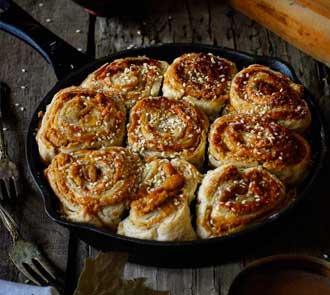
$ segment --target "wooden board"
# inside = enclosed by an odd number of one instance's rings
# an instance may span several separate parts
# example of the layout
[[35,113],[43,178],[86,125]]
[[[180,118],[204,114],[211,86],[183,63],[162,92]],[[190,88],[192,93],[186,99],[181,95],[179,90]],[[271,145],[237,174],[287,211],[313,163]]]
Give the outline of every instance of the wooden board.
[[[132,20],[126,17],[97,18],[95,25],[95,42],[90,42],[90,51],[95,50],[97,58],[124,48],[163,42],[195,42],[219,45],[253,53],[277,56],[292,64],[302,82],[316,95],[330,126],[330,100],[325,95],[330,95],[330,73],[329,69],[300,51],[248,18],[224,5],[222,1],[173,0],[169,1],[150,1],[149,10],[145,18]],[[14,211],[24,236],[40,243],[50,257],[63,269],[65,269],[68,238],[67,231],[51,222],[43,212],[42,202],[26,170],[24,159],[24,138],[32,112],[39,101],[56,80],[52,71],[44,61],[26,45],[0,31],[0,79],[8,82],[13,92],[5,116],[5,124],[9,129],[6,133],[9,143],[11,156],[20,166],[24,176],[28,180],[24,182],[25,193]],[[279,253],[306,253],[321,256],[326,253],[330,255],[330,246],[328,209],[330,204],[326,182],[330,169],[328,163],[321,184],[314,190],[310,203],[303,207],[281,232],[276,233],[272,239],[259,246],[255,253],[220,266],[191,269],[168,269],[130,264],[126,266],[125,273],[127,277],[146,277],[150,286],[163,290],[171,290],[171,295],[226,295],[233,279],[246,264],[257,257]],[[19,2],[37,18],[62,37],[77,47],[86,48],[89,19],[81,8],[67,0],[48,0],[40,10],[38,1],[28,0],[20,0]],[[0,249],[0,278],[18,281],[24,280],[9,261],[7,254],[11,242],[7,234],[0,225],[1,242]],[[77,268],[77,274],[81,270],[83,258],[95,255],[97,251],[80,241],[77,249],[74,263]],[[27,109],[23,113],[13,105],[18,101]],[[24,75],[19,71],[24,67],[29,71]],[[53,22],[45,24],[45,18],[52,18]],[[21,90],[19,85],[28,85],[27,89]],[[82,33],[76,34],[75,29],[81,29]]]
[[[9,149],[8,150],[10,157],[18,164],[21,175],[21,189],[23,193],[20,199],[14,205],[12,210],[24,238],[36,241],[56,265],[63,270],[66,268],[68,237],[68,231],[52,222],[45,214],[41,198],[27,170],[24,147],[27,129],[32,113],[42,98],[55,84],[56,78],[51,68],[38,53],[21,41],[1,31],[0,32],[0,80],[5,82],[10,86],[11,95],[8,101],[4,102],[4,126],[8,128],[5,134]],[[75,4],[70,1],[65,0],[49,1],[20,0],[15,1],[30,13],[39,21],[76,47],[86,48],[86,34],[88,27],[88,16]],[[12,243],[9,235],[0,224],[0,278],[16,281],[22,281],[26,279],[19,274],[9,259],[8,252]],[[79,28],[83,31],[79,34],[74,31]],[[21,69],[27,70],[24,74]],[[16,107],[16,102],[21,105]],[[22,106],[25,111],[20,111]],[[51,22],[45,22],[49,18]],[[38,5],[43,2],[43,6]],[[20,88],[25,85],[25,89]]]
[[[98,19],[96,23],[96,55],[100,57],[128,47],[167,42],[194,42],[220,45],[252,53],[277,56],[291,63],[296,70],[299,77],[305,84],[317,96],[323,93],[322,80],[317,73],[319,67],[327,71],[313,59],[294,48],[275,35],[248,18],[234,11],[219,1],[165,1],[151,4],[150,10],[152,14],[138,21],[133,21],[124,18]],[[167,269],[148,267],[130,264],[126,268],[127,277],[146,276],[151,286],[163,290],[170,289],[174,295],[185,294],[227,294],[230,284],[234,278],[247,262],[253,260],[255,256],[250,256],[221,266],[196,269]],[[270,255],[275,253],[292,252],[301,252],[319,254],[325,251],[304,242],[307,232],[318,245],[323,244],[316,237],[324,235],[325,228],[313,227],[320,222],[325,222],[324,215],[321,221],[317,211],[318,205],[325,203],[325,193],[317,200],[312,216],[317,218],[310,227],[306,221],[299,219],[293,222],[285,233],[279,233],[279,238],[275,238],[269,244],[261,245],[257,256]],[[304,227],[304,231],[298,231],[300,227]],[[307,216],[311,213],[304,212]],[[294,239],[288,238],[294,235]]]

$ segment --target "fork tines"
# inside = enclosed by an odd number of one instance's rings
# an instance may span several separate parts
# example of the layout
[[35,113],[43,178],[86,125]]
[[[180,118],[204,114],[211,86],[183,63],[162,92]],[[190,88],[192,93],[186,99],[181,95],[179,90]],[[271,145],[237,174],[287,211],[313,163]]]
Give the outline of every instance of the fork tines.
[[0,196],[1,200],[4,200],[6,198],[13,199],[11,198],[16,198],[18,197],[18,193],[17,188],[16,181],[15,177],[11,177],[7,178],[0,178],[0,182],[1,192]]

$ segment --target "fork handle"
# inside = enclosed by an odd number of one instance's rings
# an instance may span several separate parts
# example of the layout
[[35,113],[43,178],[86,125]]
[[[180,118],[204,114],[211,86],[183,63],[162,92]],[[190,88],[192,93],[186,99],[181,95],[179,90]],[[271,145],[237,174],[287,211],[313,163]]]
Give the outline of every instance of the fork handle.
[[7,152],[6,145],[4,137],[2,119],[3,119],[2,114],[2,105],[3,99],[7,98],[9,94],[9,89],[8,85],[2,82],[0,82],[0,159],[6,158],[7,156]]
[[4,225],[9,232],[12,238],[14,243],[20,238],[20,233],[19,235],[18,229],[16,223],[7,210],[0,204],[0,218],[2,221]]

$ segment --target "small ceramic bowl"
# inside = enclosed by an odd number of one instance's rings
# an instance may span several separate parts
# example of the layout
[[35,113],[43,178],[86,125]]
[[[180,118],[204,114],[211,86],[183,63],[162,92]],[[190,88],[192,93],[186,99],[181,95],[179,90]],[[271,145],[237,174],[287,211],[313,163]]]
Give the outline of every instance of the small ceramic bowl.
[[277,255],[260,259],[253,262],[240,272],[233,282],[228,293],[230,295],[280,295],[330,295],[330,262],[316,257],[295,255]]

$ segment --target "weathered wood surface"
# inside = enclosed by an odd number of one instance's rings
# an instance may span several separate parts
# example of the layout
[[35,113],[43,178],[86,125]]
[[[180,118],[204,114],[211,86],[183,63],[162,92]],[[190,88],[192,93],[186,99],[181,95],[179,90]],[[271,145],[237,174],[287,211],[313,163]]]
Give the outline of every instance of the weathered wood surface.
[[[127,17],[97,18],[95,25],[95,44],[89,43],[89,52],[95,52],[97,58],[128,47],[165,42],[189,42],[215,44],[253,53],[277,56],[290,63],[305,86],[316,96],[329,125],[330,119],[330,98],[323,95],[330,95],[330,70],[241,14],[237,13],[219,1],[167,0],[169,1],[150,1],[148,10],[143,18],[131,19]],[[28,175],[24,161],[24,139],[29,119],[39,101],[56,80],[52,71],[42,58],[26,45],[0,31],[0,79],[8,83],[13,91],[5,114],[5,124],[9,129],[6,133],[10,147],[9,152],[12,157],[20,166],[24,182],[24,195],[13,211],[24,235],[40,243],[50,257],[64,270],[66,264],[68,237],[67,231],[51,222],[44,213],[42,203]],[[147,276],[149,285],[158,289],[169,290],[175,295],[205,295],[226,294],[233,279],[246,263],[258,257],[280,253],[305,253],[320,256],[330,253],[330,245],[328,209],[330,205],[326,183],[330,168],[328,163],[319,185],[314,189],[310,201],[293,216],[287,226],[264,244],[258,246],[257,255],[250,255],[220,266],[192,269],[166,269],[128,264],[125,271],[127,277]],[[27,0],[16,1],[29,11],[39,20],[56,33],[75,46],[83,49],[87,48],[88,17],[81,8],[67,0],[47,0],[41,8],[38,1]],[[7,254],[11,242],[8,234],[0,227],[1,238],[0,253],[0,278],[18,281],[23,280],[9,260]],[[83,257],[95,255],[96,251],[80,241],[76,257],[78,269],[81,269]],[[23,112],[13,105],[18,102],[27,109]],[[25,68],[29,71],[23,74],[20,68]],[[27,89],[21,90],[20,85],[27,85]],[[75,33],[75,29],[81,29],[82,33]],[[52,19],[51,23],[46,23],[46,18]]]
[[[51,68],[38,53],[21,41],[1,31],[0,36],[0,80],[6,82],[11,90],[11,95],[4,105],[4,126],[9,129],[5,132],[10,157],[18,164],[21,175],[21,184],[22,195],[20,199],[14,206],[13,212],[24,238],[36,241],[45,251],[51,260],[55,262],[58,267],[64,270],[66,266],[68,237],[67,230],[55,224],[46,216],[41,199],[27,170],[27,166],[25,162],[25,152],[24,148],[27,129],[32,113],[42,98],[56,82],[56,78]],[[67,0],[45,1],[23,0],[16,2],[32,14],[35,18],[64,39],[75,46],[85,49],[88,29],[88,17],[78,6]],[[10,237],[1,224],[0,229],[0,278],[16,281],[26,280],[18,272],[9,259],[8,252],[11,245]],[[79,34],[74,31],[79,28],[83,31]],[[27,69],[24,74],[21,69]],[[24,107],[24,112],[19,108]],[[49,18],[51,22],[45,22]],[[14,106],[18,102],[20,106]],[[25,89],[20,88],[25,85]],[[43,6],[38,5],[42,2]]]

